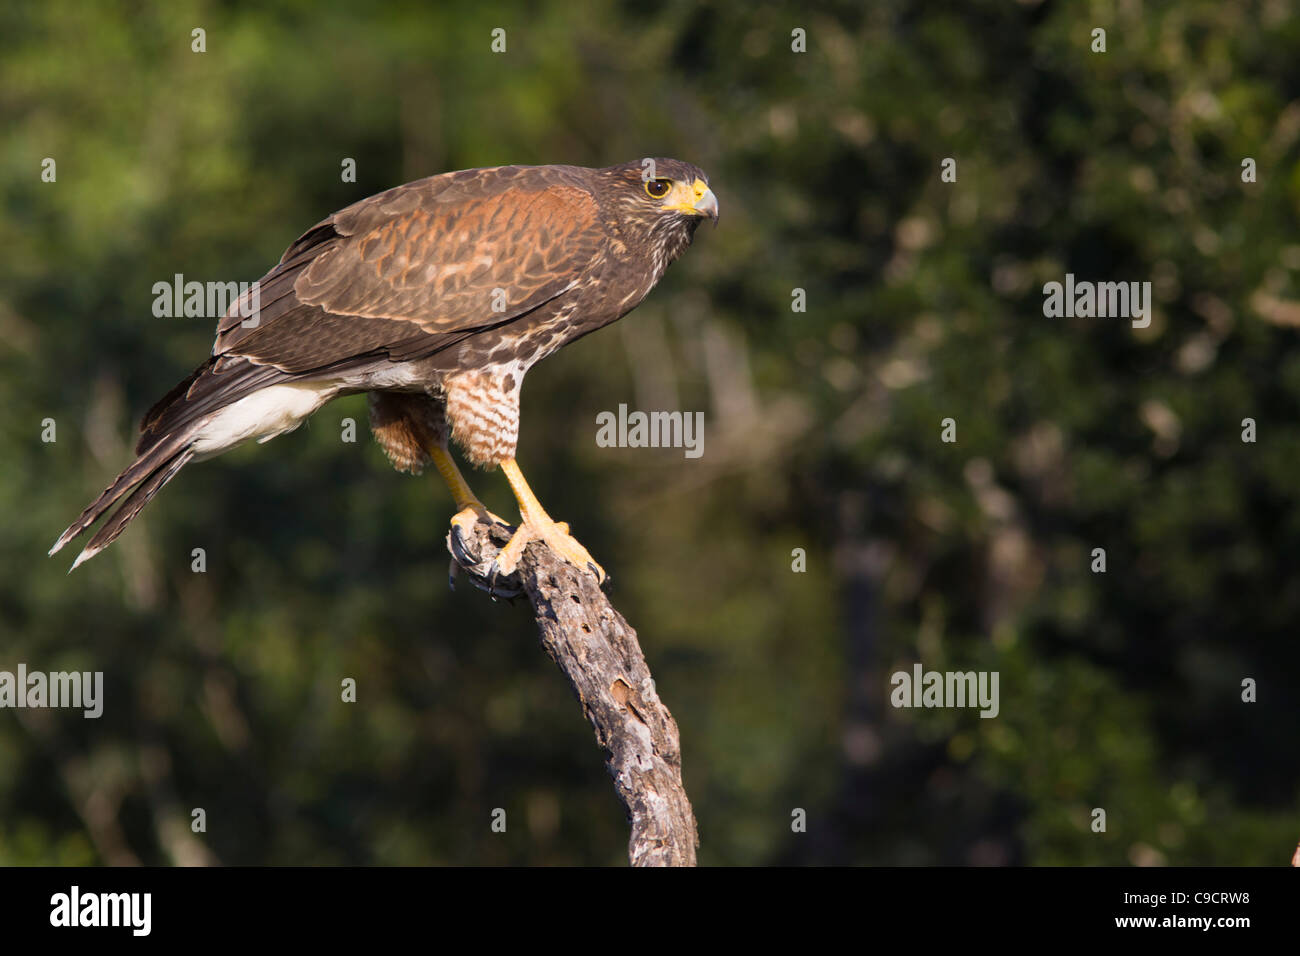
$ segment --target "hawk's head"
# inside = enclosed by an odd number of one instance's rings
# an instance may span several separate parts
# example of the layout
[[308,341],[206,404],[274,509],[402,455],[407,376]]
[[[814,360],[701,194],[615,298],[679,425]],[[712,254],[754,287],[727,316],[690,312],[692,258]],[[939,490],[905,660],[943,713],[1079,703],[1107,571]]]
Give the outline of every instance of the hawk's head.
[[690,243],[696,228],[705,216],[717,222],[719,211],[717,199],[709,187],[707,175],[695,165],[671,158],[646,158],[602,170],[605,180],[601,200],[613,209],[622,230],[652,256],[659,272],[680,255]]

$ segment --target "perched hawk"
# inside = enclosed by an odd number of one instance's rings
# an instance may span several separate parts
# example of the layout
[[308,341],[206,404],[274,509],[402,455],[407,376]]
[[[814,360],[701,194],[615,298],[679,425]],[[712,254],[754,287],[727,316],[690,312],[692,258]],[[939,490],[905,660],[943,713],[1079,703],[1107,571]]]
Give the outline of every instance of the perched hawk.
[[496,563],[499,574],[510,574],[530,540],[540,539],[575,566],[606,576],[586,549],[544,511],[515,462],[521,385],[528,369],[551,352],[620,318],[639,304],[688,246],[702,217],[718,218],[718,204],[702,170],[675,159],[659,159],[598,169],[564,166],[486,168],[442,174],[390,189],[334,214],[301,236],[259,284],[260,312],[248,316],[248,300],[233,304],[219,322],[212,356],[145,414],[134,460],[58,539],[49,553],[54,554],[119,505],[76,558],[73,568],[109,546],[155,494],[189,462],[212,457],[253,438],[263,442],[293,429],[331,398],[366,391],[372,429],[394,467],[418,472],[431,460],[455,496],[454,528],[464,531],[478,520],[493,520],[467,485],[447,449],[450,436],[476,466],[501,466],[518,501],[522,521]]

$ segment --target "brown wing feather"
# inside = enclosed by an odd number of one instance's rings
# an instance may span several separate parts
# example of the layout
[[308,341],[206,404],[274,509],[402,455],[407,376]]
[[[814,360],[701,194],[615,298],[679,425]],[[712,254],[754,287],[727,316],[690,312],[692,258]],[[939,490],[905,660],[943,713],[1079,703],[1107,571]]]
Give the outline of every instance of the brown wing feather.
[[238,356],[296,373],[318,369],[365,353],[384,351],[395,361],[433,353],[473,331],[493,327],[527,314],[578,284],[606,241],[596,202],[582,184],[587,171],[571,167],[504,167],[438,176],[399,187],[349,207],[305,233],[261,283],[261,311],[256,324],[249,327],[233,309],[220,323],[214,354]]

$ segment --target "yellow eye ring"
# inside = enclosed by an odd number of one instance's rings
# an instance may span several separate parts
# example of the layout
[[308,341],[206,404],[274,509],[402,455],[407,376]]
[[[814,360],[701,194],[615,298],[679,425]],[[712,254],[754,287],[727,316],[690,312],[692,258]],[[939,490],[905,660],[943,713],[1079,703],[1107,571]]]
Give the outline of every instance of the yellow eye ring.
[[655,199],[662,199],[667,195],[671,187],[672,180],[659,178],[650,180],[645,183],[645,190],[648,196]]

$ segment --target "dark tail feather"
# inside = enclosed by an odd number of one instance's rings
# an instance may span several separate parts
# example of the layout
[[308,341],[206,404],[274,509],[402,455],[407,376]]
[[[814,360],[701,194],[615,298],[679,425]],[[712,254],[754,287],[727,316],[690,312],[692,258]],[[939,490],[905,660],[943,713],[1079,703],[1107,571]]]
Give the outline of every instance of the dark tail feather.
[[153,497],[194,455],[193,449],[187,446],[142,481],[121,506],[95,534],[73,563],[72,570],[110,545]]
[[161,442],[151,448],[124,471],[63,533],[48,552],[51,556],[86,531],[129,491],[131,495],[95,535],[73,564],[73,569],[108,546],[145,505],[193,456],[189,435],[184,434],[173,439]]

